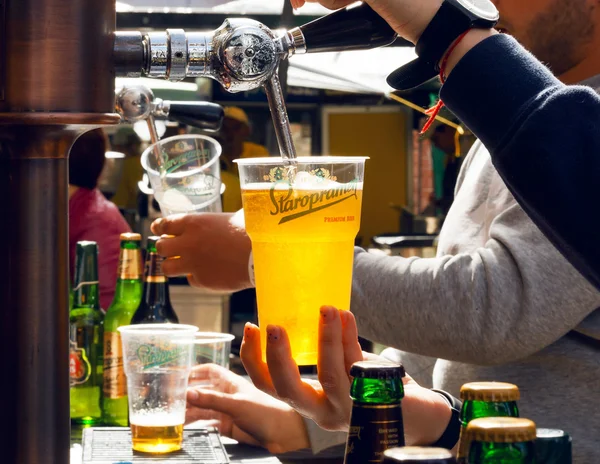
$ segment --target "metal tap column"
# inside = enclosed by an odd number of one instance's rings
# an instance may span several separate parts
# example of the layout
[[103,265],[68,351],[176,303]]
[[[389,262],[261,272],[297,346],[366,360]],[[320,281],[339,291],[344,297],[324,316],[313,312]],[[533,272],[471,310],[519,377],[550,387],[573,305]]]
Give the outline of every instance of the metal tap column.
[[119,122],[119,117],[114,114],[114,74],[112,62],[115,19],[115,0],[1,0],[0,5],[0,263],[1,270],[0,349],[4,357],[2,368],[5,390],[2,410],[3,432],[0,436],[1,462],[9,464],[69,464],[70,438],[68,359],[69,334],[68,305],[68,151],[76,137],[88,128]]

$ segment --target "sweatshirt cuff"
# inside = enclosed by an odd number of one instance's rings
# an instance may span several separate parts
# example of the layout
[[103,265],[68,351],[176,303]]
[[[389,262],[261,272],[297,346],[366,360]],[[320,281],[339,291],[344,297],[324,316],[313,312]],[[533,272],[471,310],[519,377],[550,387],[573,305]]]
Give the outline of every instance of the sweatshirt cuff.
[[[304,418],[306,428],[309,438],[313,454],[318,454],[329,448],[336,447],[336,448],[341,445],[345,446],[347,436],[347,432],[333,432],[325,430],[319,427],[314,421],[307,418]],[[343,453],[343,449],[342,447],[341,453]]]
[[505,34],[498,34],[484,40],[471,49],[457,64],[442,87],[440,96],[446,105],[484,144],[491,151],[497,149],[513,125],[517,123],[520,115],[531,101],[548,89],[564,86],[547,68],[522,47],[511,37]]

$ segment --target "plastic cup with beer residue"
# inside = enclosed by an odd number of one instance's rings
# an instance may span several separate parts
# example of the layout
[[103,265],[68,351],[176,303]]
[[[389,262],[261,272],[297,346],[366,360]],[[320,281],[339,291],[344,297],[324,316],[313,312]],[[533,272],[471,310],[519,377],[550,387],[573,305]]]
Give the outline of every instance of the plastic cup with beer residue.
[[133,450],[142,452],[159,454],[172,452],[181,449],[183,438],[183,425],[185,421],[186,401],[186,391],[194,354],[193,335],[199,330],[195,326],[179,324],[141,324],[125,326],[118,329],[122,339],[124,368],[127,379],[130,424]]
[[221,146],[215,139],[201,135],[190,134],[166,138],[149,146],[142,155],[141,163],[147,174],[156,200],[159,204],[163,216],[185,213],[210,212],[221,212],[221,193],[220,164]]
[[252,242],[252,247],[263,358],[266,359],[266,327],[271,324],[283,327],[288,334],[293,357],[298,365],[315,365],[317,361],[319,312],[322,305],[330,305],[342,310],[349,310],[351,290],[355,240],[360,227],[365,157],[315,156],[297,158],[293,165],[278,157],[241,159],[235,161],[239,168],[246,230]]

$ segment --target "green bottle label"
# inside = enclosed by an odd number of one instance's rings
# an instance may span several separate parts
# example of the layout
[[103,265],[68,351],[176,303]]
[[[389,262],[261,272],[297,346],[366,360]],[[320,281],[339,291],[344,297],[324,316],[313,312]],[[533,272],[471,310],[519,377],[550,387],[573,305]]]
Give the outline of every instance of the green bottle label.
[[389,448],[404,446],[404,436],[401,405],[400,403],[382,405],[374,404],[364,404],[354,403],[352,411],[351,421],[346,449],[345,464],[362,464],[370,462],[382,462],[384,451]]
[[119,332],[104,332],[104,361],[103,384],[103,393],[105,398],[114,399],[125,397],[127,394],[127,389],[126,378],[124,370],[121,338]]
[[83,384],[89,380],[91,373],[91,366],[84,348],[79,348],[76,342],[70,341],[70,354],[69,358],[70,378],[70,387]]

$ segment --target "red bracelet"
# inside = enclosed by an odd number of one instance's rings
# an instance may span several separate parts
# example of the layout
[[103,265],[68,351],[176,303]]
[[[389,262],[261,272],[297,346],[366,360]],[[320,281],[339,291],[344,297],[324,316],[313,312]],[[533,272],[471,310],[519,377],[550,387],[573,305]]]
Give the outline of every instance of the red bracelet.
[[[440,68],[440,72],[439,77],[442,84],[444,84],[446,79],[445,73],[449,57],[459,43],[461,42],[471,29],[468,29],[459,36],[452,44],[444,55],[441,61]],[[443,100],[439,99],[435,106],[427,110],[426,113],[429,117],[429,118],[421,130],[420,135],[424,135],[430,128],[435,120],[440,111],[444,106]]]

